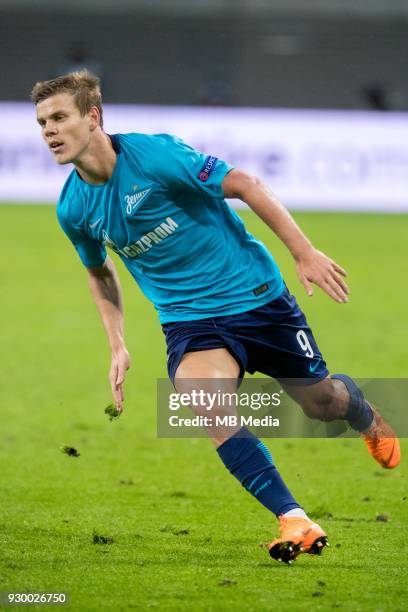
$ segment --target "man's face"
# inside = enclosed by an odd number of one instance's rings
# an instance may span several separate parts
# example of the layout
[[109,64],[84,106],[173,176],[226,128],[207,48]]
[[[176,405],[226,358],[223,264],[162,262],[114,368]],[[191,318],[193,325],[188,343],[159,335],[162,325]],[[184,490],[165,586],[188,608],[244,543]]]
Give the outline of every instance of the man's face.
[[91,112],[82,117],[77,106],[73,95],[66,93],[59,93],[40,102],[36,105],[37,115],[37,120],[41,128],[43,137],[52,152],[57,163],[64,164],[77,161],[87,148],[93,131],[98,124],[97,117]]

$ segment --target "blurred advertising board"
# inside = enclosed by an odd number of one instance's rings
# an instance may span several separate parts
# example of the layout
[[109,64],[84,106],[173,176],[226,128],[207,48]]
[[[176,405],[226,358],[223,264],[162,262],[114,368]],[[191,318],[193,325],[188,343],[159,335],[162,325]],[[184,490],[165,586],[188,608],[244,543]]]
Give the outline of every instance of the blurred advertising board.
[[[301,210],[342,210],[408,212],[408,113],[387,113],[363,111],[339,111],[193,107],[104,105],[104,126],[108,133],[126,132],[169,133],[178,135],[195,148],[220,158],[263,179],[289,208]],[[41,138],[35,115],[35,110],[32,104],[1,102],[0,107],[2,122],[2,136],[0,140],[0,202],[55,202],[65,179],[73,166],[57,166]]]

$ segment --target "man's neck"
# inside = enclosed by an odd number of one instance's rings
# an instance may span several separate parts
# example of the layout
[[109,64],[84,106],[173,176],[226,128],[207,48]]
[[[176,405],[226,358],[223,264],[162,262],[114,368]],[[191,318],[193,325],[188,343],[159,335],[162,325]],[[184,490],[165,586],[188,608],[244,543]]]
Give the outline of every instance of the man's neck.
[[116,165],[117,155],[112,145],[111,138],[101,130],[98,134],[94,134],[93,138],[86,150],[82,155],[80,159],[74,161],[75,168],[84,181],[94,185],[98,185],[106,183],[110,178]]

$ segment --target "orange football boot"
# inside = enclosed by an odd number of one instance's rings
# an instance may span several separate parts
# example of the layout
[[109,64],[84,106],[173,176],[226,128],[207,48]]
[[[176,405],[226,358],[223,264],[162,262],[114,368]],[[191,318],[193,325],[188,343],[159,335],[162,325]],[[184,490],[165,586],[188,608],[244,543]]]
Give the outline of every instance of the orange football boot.
[[378,411],[372,408],[374,415],[374,419],[371,426],[361,434],[370,454],[383,467],[389,469],[397,467],[400,462],[401,456],[399,441],[393,429],[385,420]]
[[327,536],[317,523],[308,518],[296,517],[287,517],[283,515],[279,516],[280,525],[280,537],[271,542],[268,546],[270,556],[276,560],[291,564],[300,553],[307,553],[320,555],[324,547],[329,545]]

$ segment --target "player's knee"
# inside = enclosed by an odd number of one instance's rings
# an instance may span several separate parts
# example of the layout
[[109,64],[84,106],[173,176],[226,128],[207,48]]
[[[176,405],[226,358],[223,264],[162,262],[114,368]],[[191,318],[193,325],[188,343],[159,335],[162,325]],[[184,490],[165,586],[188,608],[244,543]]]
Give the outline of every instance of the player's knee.
[[340,418],[344,411],[343,402],[343,398],[339,396],[334,382],[327,378],[322,386],[322,387],[303,399],[301,403],[303,411],[309,418],[316,419],[327,422]]
[[222,417],[226,415],[235,414],[236,408],[236,385],[234,380],[230,379],[222,381],[222,385],[218,379],[210,379],[206,380],[175,378],[175,384],[176,390],[182,400],[183,405],[189,408],[198,416],[215,416]]
[[204,416],[206,413],[205,390],[200,388],[196,381],[192,379],[175,378],[175,386],[176,390],[179,395],[183,405],[191,409],[197,416]]

